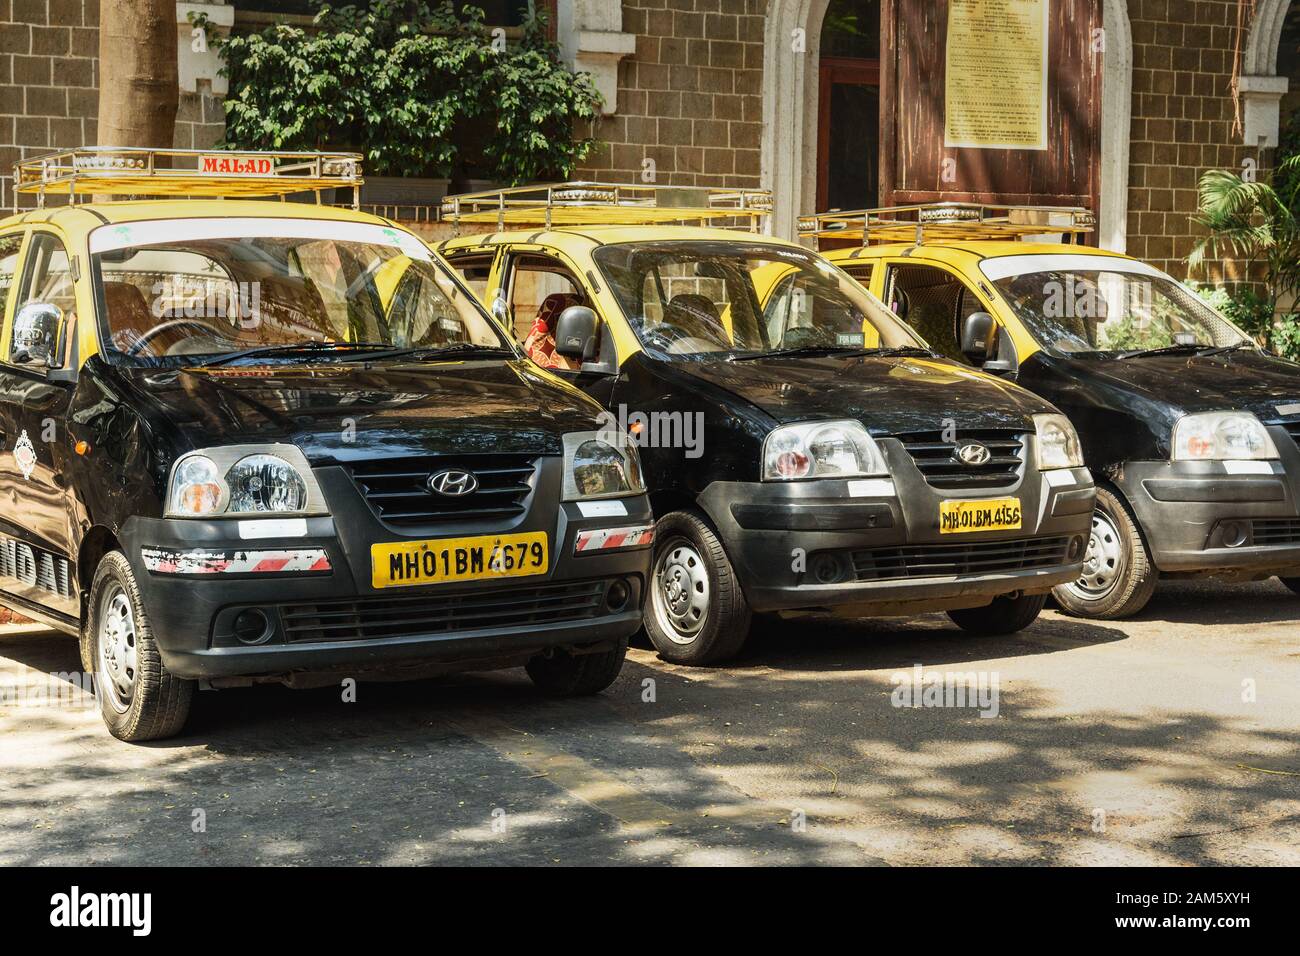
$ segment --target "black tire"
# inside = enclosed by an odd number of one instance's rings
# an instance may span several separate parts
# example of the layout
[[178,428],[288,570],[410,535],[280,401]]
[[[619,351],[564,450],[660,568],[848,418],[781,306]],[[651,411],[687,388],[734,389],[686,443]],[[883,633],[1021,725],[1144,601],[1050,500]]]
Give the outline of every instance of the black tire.
[[1300,595],[1300,577],[1283,576],[1279,576],[1279,581],[1295,593]]
[[[645,630],[660,656],[671,663],[698,666],[720,662],[735,656],[744,645],[751,628],[752,614],[733,568],[718,537],[700,515],[680,510],[663,516],[656,524],[654,558],[645,613]],[[703,594],[702,607],[693,607],[693,598],[682,599],[688,591],[693,595]]]
[[612,684],[620,672],[627,649],[627,642],[623,639],[614,650],[575,655],[558,649],[548,655],[538,655],[527,662],[525,669],[537,688],[549,696],[560,697],[586,696],[601,692]]
[[951,610],[946,613],[954,623],[967,632],[984,635],[1006,635],[1022,630],[1034,622],[1045,605],[1047,594],[996,597],[992,603],[983,607]]
[[1106,486],[1097,486],[1097,503],[1084,573],[1078,581],[1056,587],[1053,596],[1062,609],[1073,616],[1094,619],[1120,619],[1137,613],[1150,601],[1160,575],[1151,560],[1140,527],[1124,499]]
[[[96,570],[90,591],[85,625],[87,641],[95,667],[95,685],[101,713],[110,733],[122,741],[137,742],[167,738],[181,732],[189,712],[195,687],[195,681],[178,678],[169,673],[161,659],[135,577],[124,555],[115,551],[104,555]],[[105,622],[123,620],[117,611],[130,606],[130,638],[125,627],[115,630],[125,636],[108,646]],[[106,647],[129,649],[114,656],[112,665]]]

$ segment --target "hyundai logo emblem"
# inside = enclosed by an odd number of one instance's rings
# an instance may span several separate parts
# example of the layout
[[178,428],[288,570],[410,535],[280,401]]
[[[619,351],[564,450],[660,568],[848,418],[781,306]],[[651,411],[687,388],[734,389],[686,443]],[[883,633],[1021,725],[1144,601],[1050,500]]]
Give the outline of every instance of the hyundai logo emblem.
[[983,444],[974,441],[961,444],[956,448],[955,455],[960,462],[968,466],[976,467],[988,463],[992,456],[990,450]]
[[457,469],[447,469],[431,475],[427,482],[430,491],[441,495],[453,497],[461,497],[472,493],[478,489],[479,483],[475,475],[466,471]]

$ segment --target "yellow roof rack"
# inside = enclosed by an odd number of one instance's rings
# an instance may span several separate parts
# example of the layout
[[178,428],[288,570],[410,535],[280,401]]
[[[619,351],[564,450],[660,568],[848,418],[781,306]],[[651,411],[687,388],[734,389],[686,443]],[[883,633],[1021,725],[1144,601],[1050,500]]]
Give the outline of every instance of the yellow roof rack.
[[46,195],[66,195],[73,204],[80,195],[103,194],[231,198],[282,197],[301,192],[317,192],[338,187],[353,188],[353,208],[359,204],[359,189],[363,182],[361,154],[338,152],[239,152],[107,147],[84,147],[37,156],[20,161],[14,166],[15,212],[18,193],[36,194],[38,206],[43,208]]
[[1093,231],[1096,223],[1094,215],[1084,208],[985,204],[958,202],[945,202],[848,211],[834,211],[801,217],[798,223],[799,235],[804,238],[860,239],[863,245],[873,243],[961,240],[1011,240],[1048,235],[1078,236]]
[[455,225],[492,225],[499,231],[512,227],[538,226],[643,225],[693,223],[747,228],[755,233],[772,211],[771,192],[758,189],[730,189],[614,184],[591,182],[569,182],[526,186],[450,196],[442,201],[440,219]]

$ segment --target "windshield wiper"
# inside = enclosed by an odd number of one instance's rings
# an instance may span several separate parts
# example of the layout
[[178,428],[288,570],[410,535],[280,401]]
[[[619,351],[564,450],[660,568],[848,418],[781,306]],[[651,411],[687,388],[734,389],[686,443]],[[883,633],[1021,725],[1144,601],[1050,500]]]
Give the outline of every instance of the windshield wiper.
[[1224,354],[1241,350],[1254,350],[1255,346],[1251,343],[1247,342],[1239,342],[1234,344],[1209,348],[1198,353],[1198,357],[1204,357]]
[[1120,360],[1165,355],[1196,353],[1203,349],[1209,348],[1208,346],[1196,344],[1179,344],[1164,347],[1132,351],[1121,353],[1115,357]]
[[731,357],[729,361],[746,361],[774,357],[787,357],[803,355],[832,355],[848,357],[866,356],[883,357],[906,355],[915,355],[936,356],[932,349],[915,346],[869,348],[825,345],[815,346],[810,345],[787,349],[781,349]]
[[356,360],[377,361],[406,357],[433,358],[454,354],[475,353],[497,354],[506,353],[514,354],[511,350],[503,346],[482,345],[471,343],[457,343],[445,346],[431,346],[389,349],[377,352],[366,352],[356,356],[346,356],[340,361],[352,361]]
[[201,366],[215,366],[224,364],[243,358],[283,355],[292,355],[302,353],[315,353],[325,351],[385,349],[390,348],[386,343],[309,341],[297,343],[288,343],[256,347],[231,352],[200,360],[197,364]]

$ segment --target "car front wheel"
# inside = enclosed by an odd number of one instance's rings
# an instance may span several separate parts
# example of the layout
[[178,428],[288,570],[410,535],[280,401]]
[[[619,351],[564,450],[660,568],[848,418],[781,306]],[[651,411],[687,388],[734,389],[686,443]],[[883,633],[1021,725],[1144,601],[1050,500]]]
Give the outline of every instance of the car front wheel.
[[698,666],[723,661],[738,653],[749,635],[752,615],[732,566],[718,537],[699,515],[689,512],[673,512],[658,520],[656,527],[656,547],[644,628],[660,656],[673,663]]
[[110,552],[103,557],[93,578],[85,627],[94,665],[96,694],[104,720],[112,736],[131,743],[170,737],[180,732],[188,716],[196,682],[173,676],[163,664],[133,572],[121,552]]
[[994,599],[988,606],[947,611],[952,621],[967,632],[986,635],[1006,635],[1022,630],[1034,622],[1046,603],[1047,594],[1003,596]]
[[1117,619],[1136,614],[1149,602],[1155,590],[1158,573],[1150,558],[1138,524],[1125,502],[1115,493],[1104,487],[1097,487],[1097,498],[1083,571],[1077,580],[1055,588],[1052,594],[1063,610],[1075,616],[1096,619]]
[[599,693],[612,684],[620,672],[627,651],[627,642],[623,639],[614,648],[603,651],[575,654],[560,650],[534,657],[524,667],[536,687],[548,696],[559,697],[585,696]]

